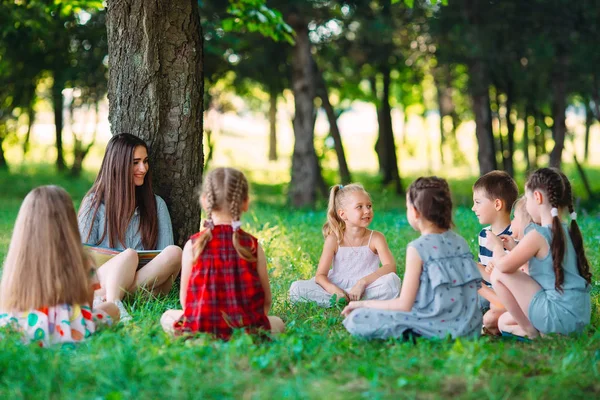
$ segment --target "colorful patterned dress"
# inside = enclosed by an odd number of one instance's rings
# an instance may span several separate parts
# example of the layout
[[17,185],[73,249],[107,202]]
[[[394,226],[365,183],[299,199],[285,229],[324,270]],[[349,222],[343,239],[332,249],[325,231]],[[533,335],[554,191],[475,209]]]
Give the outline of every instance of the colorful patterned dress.
[[[46,347],[56,344],[79,342],[92,335],[101,326],[110,326],[113,322],[110,316],[101,310],[93,310],[88,304],[76,305],[61,304],[55,306],[38,308],[33,310],[12,312],[0,311],[0,327],[9,327],[23,334],[23,343],[36,343],[41,347]],[[95,290],[100,287],[95,269],[90,269],[90,279],[91,289]]]
[[[174,324],[175,331],[181,333],[208,332],[223,340],[229,339],[234,329],[244,328],[249,332],[270,331],[270,324],[264,310],[265,294],[259,278],[256,261],[247,261],[239,256],[233,245],[233,228],[228,225],[217,225],[212,231],[212,238],[206,245],[193,267],[189,281],[183,317]],[[258,245],[257,238],[239,229],[240,244],[252,248],[255,255]],[[197,240],[201,233],[191,236],[192,241]]]

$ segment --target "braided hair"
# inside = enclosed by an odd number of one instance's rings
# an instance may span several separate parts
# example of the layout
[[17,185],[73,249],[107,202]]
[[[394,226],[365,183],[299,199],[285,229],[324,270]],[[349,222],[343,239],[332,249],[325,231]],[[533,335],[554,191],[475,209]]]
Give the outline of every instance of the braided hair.
[[452,201],[450,189],[446,180],[435,176],[429,177],[420,177],[411,184],[408,190],[408,196],[409,200],[419,213],[427,220],[431,222],[441,229],[448,230],[453,226],[452,215]]
[[551,168],[561,176],[565,189],[563,198],[561,203],[561,207],[565,207],[569,213],[571,221],[569,225],[569,233],[577,258],[577,264],[580,275],[590,284],[592,275],[590,271],[590,266],[585,253],[585,248],[584,248],[582,235],[576,220],[576,215],[574,209],[573,200],[572,187],[568,178],[560,169]]
[[204,223],[205,230],[201,234],[198,239],[193,242],[193,249],[194,259],[197,259],[208,241],[212,239],[212,229],[214,229],[214,224],[212,220],[212,215],[213,211],[228,211],[232,217],[233,235],[232,242],[239,256],[244,259],[250,261],[256,261],[256,249],[241,245],[240,239],[245,233],[239,229],[240,219],[242,212],[242,205],[248,199],[249,187],[247,179],[241,171],[231,168],[217,168],[209,172],[205,177],[201,191],[201,195],[205,197],[205,205],[206,219]]
[[[535,171],[529,178],[526,184],[526,188],[530,191],[542,191],[546,194],[551,207],[558,209],[565,202],[565,185],[561,176],[556,170],[549,168],[542,168]],[[564,274],[563,261],[566,249],[565,234],[561,222],[560,217],[557,212],[552,218],[552,241],[550,245],[550,249],[553,260],[553,267],[555,274],[555,287],[557,291],[562,292],[562,288],[564,281]]]

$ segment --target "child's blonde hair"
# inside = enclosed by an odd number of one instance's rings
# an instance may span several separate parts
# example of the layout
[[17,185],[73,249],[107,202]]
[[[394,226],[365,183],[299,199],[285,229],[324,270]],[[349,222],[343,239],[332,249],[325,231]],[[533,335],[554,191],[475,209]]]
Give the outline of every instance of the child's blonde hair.
[[533,221],[531,217],[526,208],[526,197],[527,196],[523,195],[516,200],[513,207],[513,215],[519,214],[520,216],[524,227]]
[[356,183],[345,185],[334,185],[330,190],[327,214],[327,220],[323,226],[322,231],[324,238],[326,238],[333,233],[336,236],[338,244],[342,242],[347,224],[338,216],[338,210],[342,208],[349,195],[356,192],[362,192],[371,197],[361,184]]
[[65,190],[57,186],[43,186],[32,190],[25,198],[20,208],[3,270],[0,286],[0,309],[7,311],[22,311],[61,304],[83,304],[89,302],[91,293],[90,278],[91,259],[84,250],[81,241],[76,213],[71,199]]
[[[196,261],[209,240],[212,240],[212,229],[214,226],[212,222],[212,211],[230,211],[233,223],[239,223],[242,211],[242,206],[244,201],[248,200],[249,187],[247,179],[241,171],[233,168],[222,168],[213,169],[205,176],[201,192],[201,196],[205,196],[207,219],[205,223],[206,228],[199,237],[193,244],[193,253]],[[256,261],[256,249],[241,245],[240,240],[240,235],[244,233],[234,227],[233,238],[233,244],[240,257],[249,261]]]

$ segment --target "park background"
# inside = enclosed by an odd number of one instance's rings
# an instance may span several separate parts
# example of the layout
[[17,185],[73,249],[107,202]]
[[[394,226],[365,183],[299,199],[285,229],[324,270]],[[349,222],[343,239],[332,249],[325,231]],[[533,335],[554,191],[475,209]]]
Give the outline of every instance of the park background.
[[[429,1],[182,1],[1,1],[0,12],[0,259],[4,259],[20,203],[31,187],[49,183],[65,186],[77,205],[94,180],[111,132],[127,130],[150,142],[155,188],[169,203],[179,244],[200,225],[196,191],[205,168],[233,165],[245,171],[251,182],[252,209],[243,217],[244,227],[259,237],[268,257],[275,312],[288,323],[288,332],[269,343],[257,343],[243,334],[226,343],[203,339],[186,342],[169,338],[161,332],[157,320],[163,311],[178,305],[176,290],[167,299],[133,298],[126,303],[134,317],[133,323],[105,332],[76,348],[42,349],[21,346],[13,336],[0,341],[0,392],[7,398],[37,397],[116,398],[144,397],[339,398],[435,397],[536,398],[590,397],[599,392],[598,293],[600,160],[595,157],[600,148],[599,5],[592,1]],[[322,246],[320,227],[325,219],[326,187],[338,183],[361,181],[374,196],[375,218],[372,227],[385,233],[402,276],[406,244],[416,237],[406,220],[402,191],[419,175],[437,174],[449,179],[454,197],[456,230],[466,238],[476,255],[477,220],[471,211],[471,185],[479,175],[497,167],[514,175],[522,190],[527,171],[546,165],[561,166],[574,184],[577,209],[593,274],[593,322],[584,335],[525,344],[486,338],[475,341],[366,342],[349,337],[340,324],[339,309],[323,310],[308,305],[292,306],[286,300],[290,282],[313,275]],[[172,174],[183,174],[181,187],[172,187]],[[180,53],[168,53],[174,43]],[[199,218],[185,218],[189,210]]]

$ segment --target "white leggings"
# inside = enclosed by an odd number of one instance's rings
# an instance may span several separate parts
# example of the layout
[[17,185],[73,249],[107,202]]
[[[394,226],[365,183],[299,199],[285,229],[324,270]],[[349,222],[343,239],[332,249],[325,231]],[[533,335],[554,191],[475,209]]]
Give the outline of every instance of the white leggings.
[[[329,293],[321,286],[315,282],[315,278],[308,280],[301,280],[293,282],[290,288],[289,295],[292,303],[303,302],[315,302],[322,307],[331,307],[330,300],[333,295]],[[394,273],[389,273],[379,278],[370,284],[366,289],[361,299],[364,300],[373,300],[371,299],[383,300],[392,299],[398,297],[400,291],[401,281],[399,277]]]

